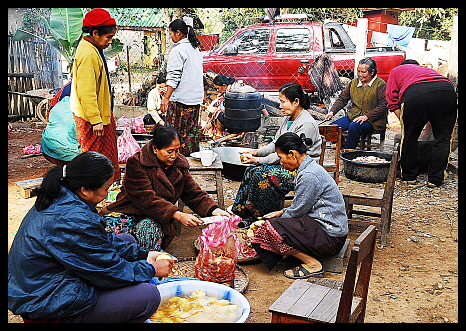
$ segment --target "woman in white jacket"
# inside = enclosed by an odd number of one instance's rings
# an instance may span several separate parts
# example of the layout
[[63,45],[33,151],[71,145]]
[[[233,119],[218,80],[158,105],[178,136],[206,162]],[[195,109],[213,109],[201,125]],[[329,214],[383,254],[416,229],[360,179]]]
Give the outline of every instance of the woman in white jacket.
[[199,151],[200,132],[199,119],[199,113],[200,105],[203,101],[204,92],[203,83],[203,78],[202,55],[198,49],[200,43],[195,34],[192,27],[187,25],[182,19],[177,19],[170,23],[169,28],[171,39],[175,43],[169,54],[167,66],[167,90],[161,102],[161,112],[166,115],[167,125],[175,127],[180,133],[183,138],[181,145],[181,154],[188,156],[193,152]]

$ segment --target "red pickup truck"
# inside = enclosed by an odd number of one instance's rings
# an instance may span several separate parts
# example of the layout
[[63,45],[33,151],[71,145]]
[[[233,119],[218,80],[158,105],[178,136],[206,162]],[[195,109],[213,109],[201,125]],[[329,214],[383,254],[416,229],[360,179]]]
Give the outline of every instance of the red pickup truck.
[[[246,27],[238,31],[218,49],[204,55],[203,62],[204,72],[211,70],[219,74],[235,77],[260,91],[278,91],[279,87],[286,83],[295,81],[301,85],[305,90],[310,92],[315,90],[308,76],[308,67],[316,57],[325,52],[331,56],[337,69],[342,77],[353,78],[356,45],[351,40],[340,23],[329,23],[325,24],[305,22],[291,23],[258,24]],[[405,58],[405,52],[392,47],[366,47],[366,57],[374,58],[378,67],[378,76],[386,81],[391,70],[402,62]]]

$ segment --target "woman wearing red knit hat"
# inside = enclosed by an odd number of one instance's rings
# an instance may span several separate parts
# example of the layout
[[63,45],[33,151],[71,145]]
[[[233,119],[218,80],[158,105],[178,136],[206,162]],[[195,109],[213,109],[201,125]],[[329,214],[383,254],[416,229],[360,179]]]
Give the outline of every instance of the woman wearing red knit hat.
[[115,166],[114,181],[120,180],[118,160],[116,128],[112,110],[113,104],[109,74],[103,50],[111,44],[116,32],[116,22],[105,9],[95,8],[86,14],[83,20],[83,32],[90,34],[83,37],[78,46],[72,72],[73,81],[70,99],[70,107],[73,112],[76,125],[77,139],[81,146],[81,151],[85,152],[90,150],[99,152],[107,156]]

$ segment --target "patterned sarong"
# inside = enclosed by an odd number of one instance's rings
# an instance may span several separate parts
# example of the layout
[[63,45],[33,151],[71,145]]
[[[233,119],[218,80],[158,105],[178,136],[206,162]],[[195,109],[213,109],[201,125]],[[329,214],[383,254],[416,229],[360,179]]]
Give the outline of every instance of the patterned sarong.
[[187,105],[177,102],[169,102],[166,118],[167,125],[174,127],[179,131],[182,138],[180,153],[186,156],[190,156],[191,153],[199,151],[200,134],[199,113],[200,105]]

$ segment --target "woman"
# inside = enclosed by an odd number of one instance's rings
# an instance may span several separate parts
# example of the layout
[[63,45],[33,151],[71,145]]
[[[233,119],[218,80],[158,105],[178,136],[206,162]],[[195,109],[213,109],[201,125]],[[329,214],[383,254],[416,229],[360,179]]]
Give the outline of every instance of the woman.
[[121,190],[114,203],[102,209],[101,214],[106,214],[110,212],[120,212],[134,218],[137,223],[134,230],[138,243],[144,248],[156,249],[159,247],[165,249],[177,234],[177,228],[180,223],[186,226],[193,227],[203,224],[201,220],[191,214],[181,212],[176,205],[179,198],[196,213],[204,217],[213,215],[230,216],[227,212],[220,209],[212,198],[203,190],[199,186],[190,175],[188,162],[184,156],[180,154],[181,144],[181,136],[177,130],[169,126],[159,126],[153,130],[153,140],[145,145],[141,150],[127,160],[126,172]]
[[317,123],[307,110],[310,105],[309,98],[303,91],[300,85],[296,83],[286,83],[279,90],[280,107],[285,117],[272,142],[258,149],[250,152],[249,157],[245,154],[246,158],[244,163],[252,164],[245,172],[243,179],[233,205],[232,211],[243,218],[256,218],[278,209],[281,201],[286,194],[294,189],[294,178],[297,172],[288,170],[279,164],[280,160],[275,150],[275,142],[285,132],[303,133],[314,142],[306,148],[306,154],[317,160],[320,155],[322,142]]
[[290,207],[277,211],[272,212],[264,216],[267,220],[256,232],[252,240],[253,246],[270,271],[283,255],[292,255],[302,261],[301,265],[285,271],[284,276],[288,278],[297,279],[312,277],[323,277],[324,272],[321,264],[316,258],[332,256],[338,253],[344,245],[348,231],[348,225],[343,198],[335,182],[324,168],[305,153],[312,141],[303,134],[299,135],[288,131],[278,139],[275,144],[277,154],[283,167],[290,171],[297,171],[295,182],[295,197]]
[[387,84],[386,96],[389,110],[395,113],[400,120],[402,130],[400,167],[403,181],[415,183],[419,172],[419,163],[417,155],[418,147],[418,139],[424,126],[430,121],[434,138],[432,150],[432,157],[428,170],[427,186],[432,187],[437,187],[441,185],[446,177],[446,168],[448,164],[452,135],[457,117],[457,100],[456,93],[450,80],[432,69],[421,67],[416,60],[405,60],[390,73]]
[[169,54],[167,66],[167,90],[161,102],[161,112],[166,115],[167,125],[177,128],[181,134],[183,138],[181,142],[181,154],[188,156],[193,152],[199,151],[200,132],[199,121],[199,109],[204,97],[203,76],[202,56],[198,48],[200,43],[195,34],[192,27],[187,25],[182,19],[177,19],[170,23],[169,28],[170,35],[172,40],[175,44]]
[[377,66],[375,60],[366,58],[359,61],[357,73],[357,78],[353,79],[349,85],[343,90],[327,115],[324,119],[330,119],[351,100],[352,106],[345,116],[331,123],[339,125],[343,131],[349,130],[344,149],[355,149],[359,142],[361,135],[367,135],[371,134],[376,130],[385,130],[386,126],[388,111],[385,96],[386,83],[381,78],[377,77]]
[[219,93],[218,97],[212,102],[209,106],[201,105],[201,108],[209,112],[209,116],[206,124],[204,128],[204,134],[208,136],[215,137],[223,135],[224,128],[223,124],[224,120],[224,112],[225,108],[224,106],[225,94],[232,86],[235,82],[235,78],[222,75],[217,75],[213,80],[213,84],[215,88]]
[[72,71],[73,77],[73,82],[71,86],[70,105],[76,125],[77,138],[83,152],[91,150],[100,152],[108,157],[114,165],[116,170],[114,176],[115,181],[121,179],[118,164],[118,158],[116,128],[112,110],[111,88],[107,64],[103,51],[111,44],[116,31],[116,22],[107,11],[101,8],[96,8],[87,13],[83,21],[83,32],[90,33],[80,41],[77,49]]
[[11,247],[8,257],[8,281],[9,309],[15,314],[19,314],[26,320],[31,320],[78,323],[83,322],[143,322],[155,312],[160,302],[160,295],[156,286],[148,283],[154,276],[167,277],[173,262],[169,260],[154,261],[160,253],[143,251],[137,244],[122,240],[111,233],[106,232],[103,218],[96,213],[95,205],[104,199],[113,180],[114,167],[108,158],[97,152],[89,151],[76,156],[68,165],[52,167],[43,180],[34,206],[24,218]]
[[166,93],[167,88],[166,81],[166,75],[160,75],[156,80],[156,87],[149,92],[147,100],[147,106],[148,112],[153,118],[155,124],[160,125],[165,125],[165,122],[159,113],[162,96]]

